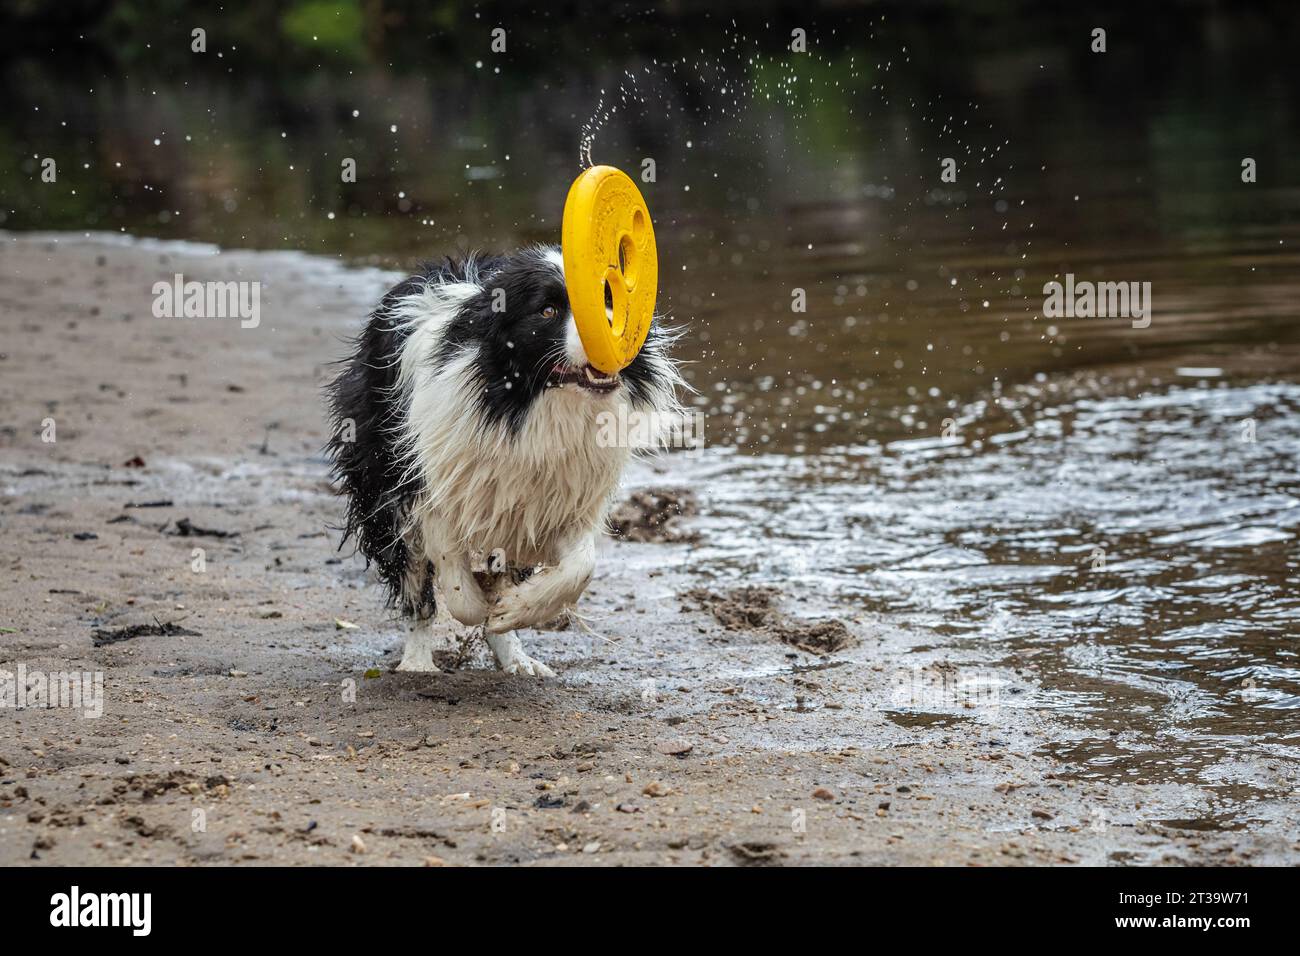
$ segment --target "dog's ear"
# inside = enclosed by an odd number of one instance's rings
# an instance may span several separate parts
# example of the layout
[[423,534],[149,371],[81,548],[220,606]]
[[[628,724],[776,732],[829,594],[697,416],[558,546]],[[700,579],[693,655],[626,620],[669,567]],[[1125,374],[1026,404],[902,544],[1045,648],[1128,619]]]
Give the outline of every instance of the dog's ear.
[[410,556],[403,535],[408,511],[418,491],[419,477],[406,475],[396,445],[397,436],[394,426],[404,414],[397,385],[400,352],[410,331],[389,319],[396,299],[420,292],[419,280],[410,279],[390,291],[354,343],[353,352],[326,391],[332,435],[326,447],[336,483],[348,499],[342,544],[352,539],[369,564],[373,562],[389,593],[390,604],[399,600],[420,616],[430,616],[434,612],[432,587],[426,589],[408,567]]

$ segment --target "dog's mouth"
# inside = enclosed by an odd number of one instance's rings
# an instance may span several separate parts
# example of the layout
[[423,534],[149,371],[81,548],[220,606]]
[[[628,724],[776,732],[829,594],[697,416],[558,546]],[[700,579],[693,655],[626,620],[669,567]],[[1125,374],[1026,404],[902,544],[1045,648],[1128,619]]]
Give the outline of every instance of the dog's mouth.
[[581,367],[575,367],[564,364],[556,364],[547,380],[547,387],[575,386],[595,393],[607,393],[616,389],[620,384],[618,375],[607,375],[588,364]]

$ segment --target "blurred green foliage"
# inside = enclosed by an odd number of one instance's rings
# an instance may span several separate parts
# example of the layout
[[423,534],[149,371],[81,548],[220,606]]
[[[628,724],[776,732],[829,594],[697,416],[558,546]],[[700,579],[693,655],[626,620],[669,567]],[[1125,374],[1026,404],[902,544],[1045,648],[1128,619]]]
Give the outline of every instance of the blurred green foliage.
[[318,47],[341,60],[359,62],[364,60],[366,52],[363,40],[363,14],[359,0],[304,0],[289,7],[282,16],[281,22],[284,38],[305,49]]

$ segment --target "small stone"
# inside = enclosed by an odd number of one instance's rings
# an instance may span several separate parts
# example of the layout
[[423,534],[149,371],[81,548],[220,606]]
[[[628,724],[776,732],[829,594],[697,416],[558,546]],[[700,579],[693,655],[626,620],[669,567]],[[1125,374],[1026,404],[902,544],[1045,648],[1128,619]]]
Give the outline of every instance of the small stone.
[[693,749],[693,744],[687,741],[680,739],[657,741],[654,748],[660,753],[665,755],[683,757],[690,753]]
[[645,786],[642,791],[643,795],[655,798],[667,796],[673,792],[669,787],[658,781],[652,781]]
[[817,787],[812,793],[812,797],[816,799],[828,801],[835,799],[835,795],[833,791],[825,787]]
[[357,854],[363,854],[367,852],[367,848],[365,843],[359,834],[353,836],[351,841],[350,852]]

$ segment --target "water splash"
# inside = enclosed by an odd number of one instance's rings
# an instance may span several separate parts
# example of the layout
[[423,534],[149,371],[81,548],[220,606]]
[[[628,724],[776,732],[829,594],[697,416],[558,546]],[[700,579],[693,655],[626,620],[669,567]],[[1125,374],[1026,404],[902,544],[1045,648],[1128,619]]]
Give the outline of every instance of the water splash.
[[[646,109],[657,103],[672,103],[676,92],[691,85],[704,90],[716,90],[721,101],[716,105],[706,102],[701,106],[706,116],[738,116],[748,104],[760,99],[797,109],[800,105],[799,68],[811,61],[829,67],[832,63],[816,47],[816,38],[810,38],[808,52],[775,56],[764,53],[758,42],[742,33],[733,19],[724,31],[725,40],[716,59],[694,58],[686,56],[663,62],[655,59],[638,70],[625,70],[617,89],[611,93],[602,89],[595,109],[580,130],[579,163],[584,169],[594,165],[592,151],[598,135],[620,110],[635,107]],[[763,69],[771,64],[781,72],[775,81],[767,82]],[[819,104],[821,100],[814,90],[808,103]],[[849,74],[856,78],[858,73],[854,68]]]
[[[807,31],[805,50],[793,51],[792,38],[769,27],[758,37],[747,35],[732,19],[716,52],[699,51],[670,60],[656,60],[624,70],[616,88],[601,88],[597,104],[580,131],[579,162],[582,169],[593,167],[598,138],[619,118],[664,116],[675,129],[703,129],[697,140],[714,135],[753,145],[750,154],[770,172],[781,164],[813,163],[820,152],[815,141],[838,104],[842,110],[842,131],[867,130],[879,107],[891,123],[905,116],[905,141],[912,142],[914,125],[925,124],[932,148],[907,170],[906,178],[867,184],[865,193],[847,197],[849,203],[877,197],[898,202],[905,213],[923,206],[938,208],[965,245],[978,238],[967,214],[974,205],[993,203],[1005,238],[1005,258],[981,270],[954,266],[950,281],[973,308],[987,308],[996,299],[1004,310],[1028,318],[1038,311],[1040,300],[1024,298],[1020,287],[1027,271],[1034,224],[1022,201],[1010,198],[1007,179],[1014,166],[1003,154],[1011,142],[980,116],[978,102],[946,103],[939,97],[895,99],[893,77],[912,60],[906,43],[871,57],[860,52],[834,52],[837,31]],[[869,157],[855,167],[847,155],[826,172],[850,180],[871,172]],[[911,260],[925,241],[900,234],[890,237],[898,257]],[[774,113],[790,119],[788,141],[773,141],[770,125],[756,120]],[[941,159],[954,158],[960,166],[959,185],[941,182]],[[876,35],[887,17],[883,14],[865,23],[864,39],[883,48],[885,41]],[[687,155],[711,153],[707,144],[687,141]]]

